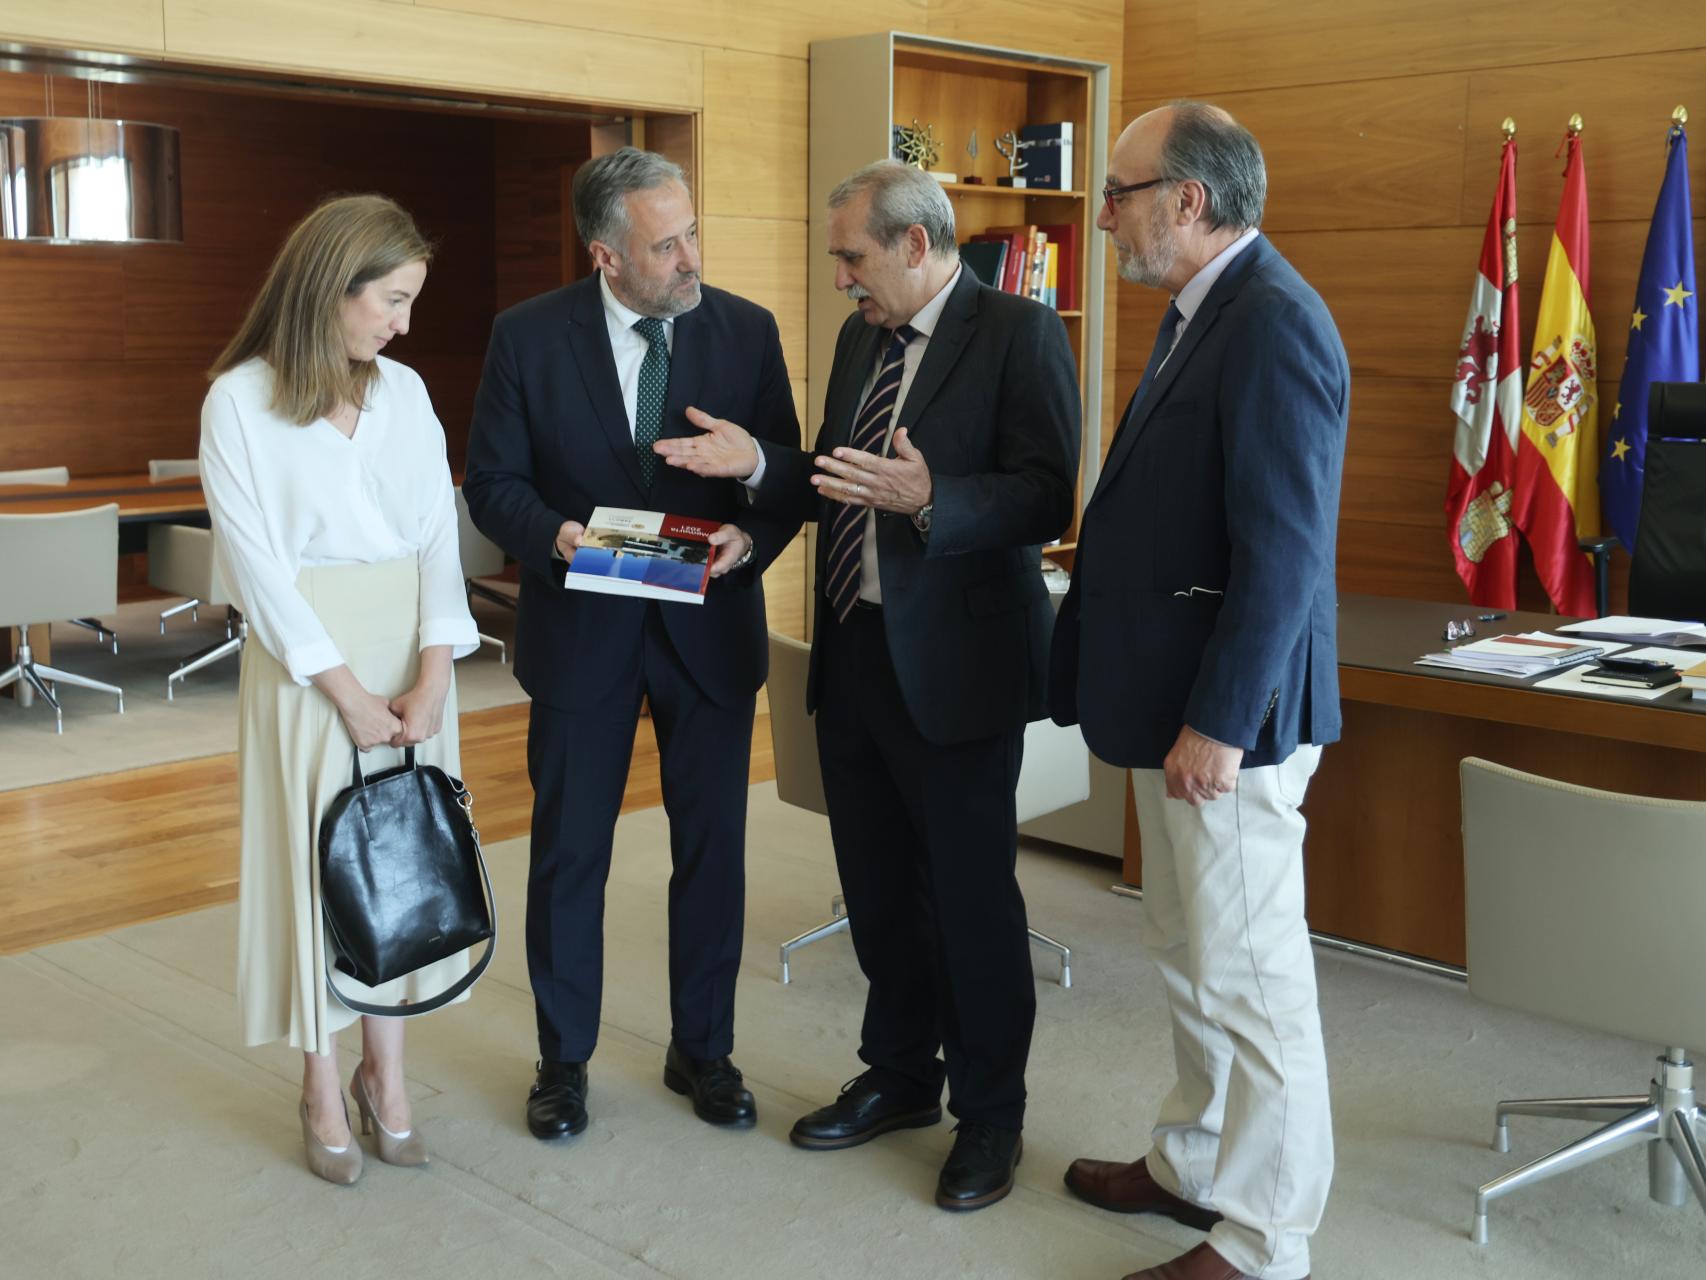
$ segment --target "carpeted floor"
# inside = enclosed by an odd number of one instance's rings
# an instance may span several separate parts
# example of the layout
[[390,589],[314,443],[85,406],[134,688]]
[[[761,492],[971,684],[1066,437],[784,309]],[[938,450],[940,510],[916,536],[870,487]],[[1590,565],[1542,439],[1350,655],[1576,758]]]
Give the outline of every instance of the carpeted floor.
[[[787,1145],[788,1125],[851,1077],[863,986],[845,935],[798,953],[792,986],[777,983],[774,943],[823,918],[835,886],[824,820],[779,804],[772,783],[752,788],[747,934],[736,1055],[762,1108],[757,1130],[734,1134],[705,1127],[659,1079],[667,1034],[665,959],[666,822],[657,808],[622,818],[607,907],[604,1036],[592,1066],[590,1130],[562,1146],[535,1143],[521,1123],[533,1062],[533,1018],[521,942],[526,841],[491,846],[504,942],[472,1001],[412,1026],[408,1067],[434,1164],[420,1172],[370,1162],[358,1187],[331,1188],[303,1170],[295,1110],[301,1058],[287,1049],[238,1047],[232,998],[234,907],[214,909],[0,960],[0,1274],[12,1280],[121,1276],[270,1278],[667,1277],[743,1280],[795,1277],[1036,1277],[1111,1280],[1180,1251],[1201,1237],[1166,1221],[1103,1214],[1068,1197],[1060,1177],[1075,1154],[1133,1158],[1146,1148],[1146,1123],[1171,1077],[1161,991],[1138,945],[1140,904],[1108,894],[1111,862],[1029,850],[1020,867],[1034,923],[1075,946],[1075,988],[1062,991],[1041,955],[1025,1155],[1014,1196],[979,1214],[947,1215],[930,1202],[936,1173],[951,1141],[949,1126],[897,1134],[852,1151],[813,1155]],[[1340,1154],[1334,1194],[1315,1246],[1316,1280],[1548,1279],[1699,1275],[1706,1266],[1706,1224],[1697,1206],[1668,1210],[1646,1200],[1644,1156],[1631,1152],[1500,1204],[1488,1248],[1466,1240],[1475,1185],[1581,1131],[1560,1121],[1518,1123],[1510,1156],[1486,1148],[1495,1097],[1640,1090],[1649,1072],[1649,1047],[1569,1030],[1476,1004],[1461,985],[1331,953],[1318,953]]]
[[[123,716],[111,695],[60,684],[65,732],[56,735],[53,711],[38,695],[33,706],[23,708],[13,696],[0,696],[0,791],[235,751],[239,658],[234,654],[177,682],[171,702],[166,699],[167,676],[183,659],[224,638],[223,608],[203,609],[198,622],[185,613],[169,621],[165,635],[159,634],[158,613],[173,600],[128,603],[104,622],[119,634],[119,654],[99,643],[91,632],[63,623],[52,628],[52,666],[121,687],[125,692]],[[456,664],[461,710],[474,711],[521,701],[526,697],[494,647],[486,646]],[[510,642],[514,612],[476,598],[473,611],[482,632]]]

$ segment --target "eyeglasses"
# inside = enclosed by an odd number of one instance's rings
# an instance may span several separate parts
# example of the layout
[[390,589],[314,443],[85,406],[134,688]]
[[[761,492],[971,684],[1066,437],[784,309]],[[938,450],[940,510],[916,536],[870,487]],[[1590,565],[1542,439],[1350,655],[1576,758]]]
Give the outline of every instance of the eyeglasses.
[[1104,186],[1102,193],[1104,198],[1105,205],[1110,217],[1116,216],[1117,212],[1115,203],[1116,198],[1150,188],[1168,180],[1164,176],[1143,182],[1118,186],[1110,185]]

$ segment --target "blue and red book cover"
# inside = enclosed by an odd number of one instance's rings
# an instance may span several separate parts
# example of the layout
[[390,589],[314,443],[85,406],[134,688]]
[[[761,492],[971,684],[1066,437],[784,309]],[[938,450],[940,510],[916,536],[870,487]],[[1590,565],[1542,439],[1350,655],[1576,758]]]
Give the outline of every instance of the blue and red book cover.
[[582,540],[569,563],[564,584],[570,589],[696,604],[702,604],[715,551],[708,538],[719,526],[714,522],[650,511],[600,507],[593,510]]

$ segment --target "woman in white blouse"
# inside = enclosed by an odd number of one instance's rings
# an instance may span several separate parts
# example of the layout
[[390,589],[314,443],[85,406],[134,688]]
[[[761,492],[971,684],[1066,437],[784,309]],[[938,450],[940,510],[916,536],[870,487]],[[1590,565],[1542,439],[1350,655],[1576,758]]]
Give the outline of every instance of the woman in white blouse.
[[[293,228],[239,331],[216,362],[202,414],[201,471],[214,526],[219,568],[250,626],[240,683],[241,862],[237,993],[245,1044],[285,1039],[305,1052],[301,1119],[309,1169],[332,1182],[355,1182],[363,1163],[344,1105],[332,1036],[357,1016],[328,998],[318,885],[317,834],[320,816],[351,775],[351,752],[420,745],[417,758],[460,775],[452,660],[478,647],[459,561],[456,513],[443,432],[419,375],[379,353],[408,329],[411,308],[424,283],[432,250],[407,213],[389,199],[370,195],[330,199]],[[424,1165],[428,1158],[405,1093],[401,1020],[362,1018],[362,1059],[349,1086],[382,1161]],[[357,999],[386,1003],[422,1000],[443,990],[468,968],[465,955],[371,990],[340,974],[340,989]]]

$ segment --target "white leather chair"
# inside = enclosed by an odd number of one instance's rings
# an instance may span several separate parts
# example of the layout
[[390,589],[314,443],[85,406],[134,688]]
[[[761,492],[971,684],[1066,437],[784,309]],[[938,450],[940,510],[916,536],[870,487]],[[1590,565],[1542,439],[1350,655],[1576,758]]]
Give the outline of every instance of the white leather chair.
[[123,711],[123,689],[34,661],[27,627],[75,616],[113,613],[117,606],[118,540],[117,504],[64,513],[0,515],[0,626],[19,627],[20,640],[16,662],[0,674],[0,689],[15,682],[40,694],[56,711],[56,732],[63,732],[63,711],[56,688],[64,684],[116,695],[120,715]]
[[[71,474],[66,466],[7,471],[0,471],[0,485],[38,485],[52,487],[68,486]],[[95,617],[77,617],[66,620],[78,626],[93,632],[105,643],[110,642],[114,654],[118,654],[118,642],[116,634],[104,626]]]
[[247,624],[224,585],[214,552],[214,535],[210,529],[155,522],[148,527],[148,578],[150,585],[174,595],[187,596],[186,602],[162,613],[159,626],[164,634],[166,618],[187,608],[198,618],[200,605],[225,606],[224,638],[183,659],[167,679],[167,699],[174,700],[175,683],[225,657],[240,651],[248,636]]
[[[455,489],[458,524],[460,561],[465,580],[465,588],[471,601],[475,595],[511,609],[518,607],[515,598],[478,580],[501,573],[505,566],[503,549],[480,532],[473,522],[460,486]],[[501,662],[507,663],[507,646],[501,639],[478,632],[480,643],[497,647]]]
[[1503,1101],[1496,1106],[1494,1150],[1508,1151],[1508,1116],[1527,1115],[1592,1121],[1596,1131],[1486,1184],[1477,1193],[1471,1238],[1485,1244],[1489,1205],[1503,1195],[1638,1145],[1648,1152],[1649,1196],[1660,1204],[1682,1205],[1691,1188],[1706,1209],[1706,1161],[1687,1045],[1706,1046],[1706,1002],[1700,994],[1706,951],[1702,912],[1706,899],[1706,804],[1625,795],[1553,781],[1470,757],[1460,764],[1466,899],[1468,981],[1471,992],[1484,1001],[1667,1047],[1644,1094]]
[[150,483],[158,483],[169,479],[191,477],[200,478],[199,458],[188,459],[151,459],[148,464],[148,470]]
[[0,485],[26,485],[65,486],[69,484],[70,475],[68,467],[50,467],[20,470],[0,471]]
[[[769,633],[769,703],[778,795],[784,802],[822,814],[827,814],[813,718],[805,712],[805,690],[811,646],[773,631]],[[1079,730],[1041,721],[1027,726],[1022,767],[1016,793],[1018,819],[1020,823],[1086,799],[1089,794],[1089,754]],[[803,946],[848,929],[842,895],[836,895],[831,902],[831,919],[780,944],[781,983],[790,983],[790,955]],[[1060,962],[1060,986],[1070,989],[1072,952],[1066,945],[1033,928],[1028,931],[1032,942],[1058,955]]]

